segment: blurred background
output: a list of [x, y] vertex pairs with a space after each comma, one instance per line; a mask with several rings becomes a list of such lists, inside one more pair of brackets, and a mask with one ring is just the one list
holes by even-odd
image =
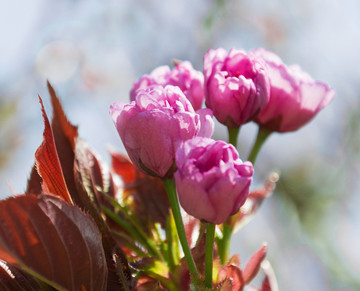
[[[23, 192], [34, 160], [34, 153], [42, 141], [43, 122], [37, 95], [42, 96], [49, 116], [51, 112], [45, 79], [50, 80], [61, 99], [70, 121], [79, 126], [79, 134], [108, 162], [107, 148], [111, 147], [125, 152], [108, 112], [110, 104], [116, 101], [127, 102], [132, 82], [160, 65], [171, 65], [174, 59], [189, 60], [197, 70], [202, 70], [202, 58], [207, 49], [220, 47], [251, 49], [262, 47], [275, 51], [287, 64], [298, 64], [314, 78], [328, 83], [336, 92], [335, 100], [309, 124], [297, 132], [286, 134], [273, 134], [266, 143], [257, 160], [254, 188], [261, 185], [270, 171], [277, 170], [282, 174], [273, 196], [266, 200], [255, 219], [234, 236], [231, 252], [240, 254], [243, 263], [267, 240], [269, 248], [268, 257], [276, 273], [280, 290], [360, 290], [360, 117], [360, 0], [273, 0], [265, 1], [243, 0], [158, 1], [140, 0], [105, 1], [83, 0], [52, 0], [12, 1], [0, 0], [0, 198]], [[240, 132], [238, 148], [242, 158], [246, 159], [256, 134], [256, 126], [248, 123]], [[215, 138], [228, 139], [224, 127], [217, 124]]]

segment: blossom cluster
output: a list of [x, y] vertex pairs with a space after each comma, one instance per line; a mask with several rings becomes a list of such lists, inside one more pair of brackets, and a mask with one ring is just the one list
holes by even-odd
[[[233, 263], [229, 256], [230, 239], [235, 227], [248, 216], [246, 210], [239, 212], [244, 203], [248, 201], [249, 214], [254, 213], [261, 203], [262, 199], [272, 192], [271, 185], [263, 193], [249, 192], [253, 177], [255, 160], [262, 145], [272, 132], [284, 133], [297, 130], [306, 124], [323, 108], [330, 103], [335, 93], [324, 83], [315, 81], [297, 66], [288, 66], [274, 53], [261, 48], [249, 52], [233, 48], [228, 51], [222, 48], [207, 51], [203, 59], [203, 72], [196, 71], [189, 62], [175, 62], [173, 70], [166, 66], [159, 67], [135, 82], [130, 92], [130, 104], [114, 103], [111, 107], [110, 112], [126, 150], [133, 164], [142, 172], [162, 179], [167, 193], [170, 206], [193, 286], [197, 290], [204, 287], [211, 291], [214, 286], [223, 290], [242, 290], [257, 273], [265, 257], [267, 248], [265, 244], [250, 260], [243, 271]], [[179, 205], [192, 217], [202, 222], [206, 227], [205, 272], [199, 272], [186, 237]], [[259, 132], [247, 161], [243, 162], [240, 158], [236, 148], [240, 127], [249, 122], [258, 123]], [[229, 143], [213, 139], [214, 127], [213, 116], [229, 130]], [[275, 280], [267, 273], [260, 290], [277, 290]], [[217, 270], [217, 279], [213, 282], [213, 250], [214, 246], [222, 268]], [[216, 226], [221, 234], [215, 235]], [[202, 237], [200, 231], [198, 244]], [[167, 230], [167, 238], [171, 236]], [[205, 102], [206, 108], [202, 108]]]
[[[251, 121], [256, 122], [259, 128], [268, 132], [288, 132], [297, 130], [308, 122], [334, 98], [334, 92], [324, 83], [315, 81], [297, 66], [288, 66], [274, 53], [261, 48], [249, 52], [234, 48], [229, 51], [220, 48], [206, 52], [204, 58], [203, 73], [195, 70], [189, 62], [176, 62], [173, 69], [163, 65], [134, 83], [130, 93], [131, 104], [115, 103], [111, 106], [111, 114], [120, 136], [132, 162], [145, 173], [163, 178], [174, 176], [181, 205], [188, 214], [204, 221], [219, 224], [223, 223], [241, 207], [247, 198], [253, 173], [253, 164], [256, 156], [250, 156], [251, 161], [242, 162], [234, 146], [225, 142], [211, 139], [214, 129], [213, 116], [231, 131]], [[202, 108], [204, 100], [207, 108]]]

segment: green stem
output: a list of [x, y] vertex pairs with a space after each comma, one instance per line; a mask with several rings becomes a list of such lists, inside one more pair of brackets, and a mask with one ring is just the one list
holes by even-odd
[[[222, 265], [226, 264], [229, 258], [231, 237], [233, 232], [233, 223], [231, 223], [231, 217], [229, 217], [227, 221], [223, 225], [223, 236], [217, 240], [219, 257]], [[262, 146], [266, 140], [272, 132], [265, 127], [260, 126], [258, 132], [256, 140], [253, 146], [250, 154], [248, 160], [254, 164], [257, 156]], [[228, 128], [229, 134], [229, 142], [235, 146], [237, 142], [237, 137], [239, 129], [233, 128]]]
[[174, 178], [163, 178], [163, 182], [168, 195], [169, 200], [171, 208], [173, 213], [178, 235], [184, 254], [190, 273], [195, 279], [201, 281], [194, 261], [192, 255], [186, 236], [182, 218], [176, 190]]
[[179, 262], [178, 239], [177, 241], [177, 239], [175, 229], [176, 228], [174, 218], [171, 210], [168, 217], [167, 218], [165, 232], [166, 232], [167, 248], [168, 265], [171, 272], [174, 271], [175, 267]]
[[[217, 239], [218, 251], [219, 258], [222, 265], [224, 265], [227, 261], [229, 257], [230, 250], [230, 246], [231, 238], [233, 230], [232, 226], [227, 222], [226, 221], [223, 225], [223, 235], [221, 238]], [[229, 143], [233, 145], [236, 149], [237, 145], [237, 141], [240, 129], [240, 127], [227, 127], [228, 131], [229, 139]]]
[[229, 258], [230, 251], [231, 235], [232, 237], [233, 227], [227, 222], [226, 221], [223, 225], [222, 237], [219, 241], [218, 246], [218, 253], [221, 264], [224, 265], [226, 264]]
[[256, 139], [249, 156], [248, 159], [248, 161], [252, 162], [254, 164], [258, 154], [262, 146], [266, 140], [272, 132], [272, 131], [265, 127], [263, 127], [259, 126], [258, 134], [257, 135]]
[[240, 127], [227, 127], [228, 131], [229, 139], [229, 143], [233, 145], [236, 149], [237, 145], [237, 141], [240, 129]]
[[206, 243], [205, 264], [205, 287], [210, 288], [212, 288], [212, 283], [213, 263], [213, 252], [215, 233], [215, 224], [211, 223], [207, 223], [206, 236]]

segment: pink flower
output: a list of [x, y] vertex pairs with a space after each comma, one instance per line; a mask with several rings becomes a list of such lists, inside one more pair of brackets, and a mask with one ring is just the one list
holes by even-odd
[[152, 87], [158, 85], [164, 86], [169, 85], [178, 86], [183, 92], [192, 105], [195, 110], [201, 109], [203, 102], [204, 98], [203, 79], [203, 75], [200, 71], [196, 71], [192, 66], [190, 62], [186, 61], [182, 62], [176, 63], [176, 65], [172, 70], [167, 66], [161, 66], [152, 71], [150, 75], [145, 75], [137, 81], [134, 84], [130, 92], [130, 100], [134, 101], [137, 93], [140, 89], [144, 89], [148, 87]]
[[239, 159], [237, 151], [232, 145], [220, 140], [215, 140], [208, 138], [196, 137], [181, 144], [176, 153], [176, 164], [178, 168], [174, 175], [178, 192], [179, 200], [181, 205], [187, 213], [199, 219], [209, 222], [217, 224], [223, 223], [228, 217], [236, 213], [245, 201], [248, 195], [253, 173], [253, 165], [249, 162], [243, 162]]
[[204, 57], [204, 65], [205, 91], [206, 105], [213, 110], [214, 115], [220, 122], [229, 127], [238, 127], [254, 119], [261, 109], [265, 106], [269, 99], [269, 82], [264, 67], [252, 54], [248, 54], [242, 50], [231, 49], [228, 53], [223, 48], [219, 48], [215, 50], [209, 50]]
[[133, 101], [129, 104], [113, 103], [110, 109], [110, 113], [127, 152], [131, 160], [137, 168], [149, 174], [149, 170], [161, 177], [165, 177], [171, 169], [174, 163], [175, 152], [179, 143], [199, 135], [208, 137], [212, 136], [214, 128], [211, 111], [207, 109], [202, 109], [196, 112], [179, 88], [170, 85], [165, 87], [159, 86], [148, 88], [145, 90], [140, 90]]
[[304, 72], [297, 66], [286, 66], [277, 55], [264, 49], [258, 49], [251, 52], [256, 56], [264, 60], [270, 80], [270, 99], [267, 105], [261, 111], [255, 120], [259, 125], [264, 126], [273, 131], [284, 132], [295, 131], [307, 123], [323, 108], [330, 103], [334, 96], [334, 91], [328, 87], [325, 83], [314, 81], [308, 74]]

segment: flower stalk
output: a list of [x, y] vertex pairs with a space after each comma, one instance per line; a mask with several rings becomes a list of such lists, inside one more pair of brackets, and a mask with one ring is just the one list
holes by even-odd
[[213, 264], [213, 251], [214, 245], [215, 231], [216, 225], [212, 223], [208, 223], [207, 225], [206, 234], [206, 243], [205, 264], [205, 287], [210, 288], [212, 288], [212, 284]]
[[218, 239], [217, 243], [218, 245], [218, 253], [220, 261], [222, 265], [225, 265], [229, 258], [230, 248], [230, 244], [233, 231], [233, 226], [229, 223], [231, 219], [230, 217], [226, 222], [223, 223], [222, 228], [222, 237]]
[[180, 208], [176, 191], [175, 181], [174, 178], [164, 178], [163, 181], [169, 199], [171, 210], [172, 210], [179, 238], [189, 270], [189, 271], [193, 278], [196, 278], [196, 280], [200, 281], [200, 279], [190, 248], [187, 240], [183, 222], [180, 210]]
[[[233, 231], [233, 227], [231, 223], [231, 217], [229, 217], [226, 222], [223, 223], [222, 228], [222, 237], [221, 237], [217, 239], [218, 251], [219, 258], [222, 265], [225, 265], [229, 257], [230, 249], [230, 244]], [[240, 127], [231, 127], [227, 126], [228, 132], [228, 139], [229, 143], [233, 145], [236, 149]]]
[[175, 229], [176, 227], [172, 211], [170, 211], [167, 220], [166, 227], [165, 232], [166, 230], [167, 249], [168, 263], [170, 271], [174, 271], [175, 267], [179, 262], [179, 255], [178, 242], [176, 233]]
[[251, 163], [255, 164], [256, 159], [261, 148], [265, 142], [272, 132], [272, 131], [267, 128], [263, 126], [259, 126], [258, 133], [255, 141], [249, 156], [248, 159], [248, 161], [253, 162]]
[[240, 129], [240, 127], [229, 127], [228, 125], [227, 130], [228, 128], [229, 143], [233, 145], [236, 149], [237, 145], [237, 142]]

